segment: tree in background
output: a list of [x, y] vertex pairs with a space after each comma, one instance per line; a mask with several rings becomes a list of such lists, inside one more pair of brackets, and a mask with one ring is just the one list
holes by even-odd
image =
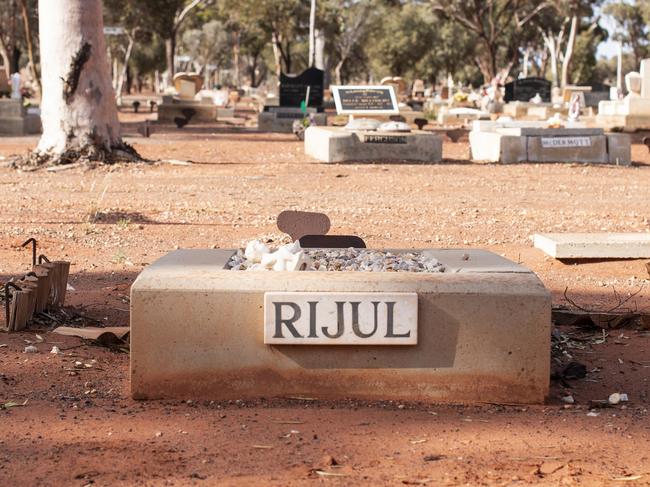
[[523, 38], [526, 34], [524, 27], [528, 24], [542, 11], [552, 7], [552, 1], [510, 0], [477, 0], [470, 2], [463, 0], [430, 0], [433, 9], [444, 18], [455, 20], [461, 26], [473, 35], [478, 48], [475, 60], [481, 71], [485, 83], [489, 83], [496, 77], [504, 78], [519, 58], [519, 47], [524, 45]]
[[176, 53], [176, 47], [177, 37], [183, 23], [193, 11], [200, 7], [204, 7], [212, 2], [208, 0], [132, 0], [137, 2], [145, 16], [141, 18], [151, 25], [153, 30], [164, 39], [165, 47], [166, 73], [170, 83], [175, 73], [174, 57]]
[[268, 43], [262, 31], [256, 26], [252, 25], [240, 31], [240, 36], [241, 54], [246, 64], [246, 69], [249, 79], [251, 87], [258, 87], [261, 82], [266, 78], [267, 72], [267, 64], [264, 57], [264, 53]]
[[118, 160], [132, 160], [138, 157], [134, 150], [124, 143], [120, 136], [120, 128], [107, 60], [103, 29], [102, 0], [39, 0], [39, 28], [41, 55], [42, 87], [41, 116], [43, 132], [37, 148], [29, 162], [40, 164], [61, 164], [75, 162], [81, 159], [92, 161], [111, 162]]
[[467, 61], [475, 58], [476, 46], [473, 37], [453, 20], [446, 18], [431, 10], [426, 4], [411, 4], [388, 6], [381, 19], [368, 42], [368, 50], [373, 69], [377, 77], [390, 76], [400, 76], [410, 78], [422, 78], [432, 82], [446, 78], [450, 74], [459, 81], [481, 83], [476, 64]]
[[[326, 82], [331, 78], [338, 83], [354, 81], [365, 82], [391, 75], [439, 81], [451, 74], [456, 80], [477, 85], [497, 77], [501, 81], [510, 76], [534, 74], [551, 79], [555, 85], [596, 80], [606, 65], [595, 61], [595, 47], [605, 34], [597, 24], [595, 13], [602, 0], [480, 0], [469, 2], [457, 0], [317, 0], [316, 29], [322, 36], [324, 46], [322, 59]], [[122, 33], [107, 38], [113, 69], [113, 85], [118, 94], [129, 92], [132, 80], [139, 82], [148, 75], [158, 81], [160, 72], [167, 71], [169, 81], [175, 69], [174, 54], [189, 55], [194, 70], [212, 71], [215, 65], [223, 83], [257, 86], [267, 80], [269, 73], [297, 73], [308, 66], [309, 0], [104, 0], [106, 25], [123, 28]], [[37, 23], [36, 0], [0, 0], [0, 53], [8, 70], [10, 64], [29, 65], [36, 74], [39, 65], [36, 35], [29, 57], [30, 25]], [[632, 0], [606, 6], [604, 10], [614, 16], [620, 28], [618, 35], [632, 50], [637, 61], [648, 55], [649, 45], [647, 20], [650, 16], [650, 2]]]
[[594, 46], [607, 39], [608, 35], [607, 31], [600, 27], [596, 20], [583, 20], [579, 27], [574, 48], [573, 60], [568, 80], [572, 84], [582, 85], [600, 83], [605, 79], [598, 77], [596, 53]]
[[337, 59], [334, 68], [334, 79], [337, 85], [343, 83], [342, 69], [353, 53], [361, 44], [379, 15], [379, 7], [370, 0], [360, 0], [355, 2], [329, 2], [328, 9], [333, 12], [332, 20], [336, 28], [326, 30], [331, 34], [332, 42], [335, 49]]
[[612, 16], [617, 25], [617, 30], [614, 36], [615, 39], [630, 47], [634, 57], [634, 61], [637, 70], [642, 59], [647, 58], [650, 54], [650, 2], [647, 0], [635, 0], [632, 2], [619, 2], [607, 4], [603, 9], [605, 13]]
[[279, 78], [281, 72], [292, 73], [294, 68], [295, 54], [294, 48], [300, 38], [305, 39], [308, 29], [309, 3], [298, 0], [247, 0], [246, 4], [247, 8], [246, 13], [248, 18], [257, 24], [270, 38], [275, 64], [275, 74]]
[[217, 68], [223, 66], [229, 62], [230, 58], [229, 52], [232, 48], [232, 41], [223, 23], [217, 20], [210, 20], [202, 24], [200, 28], [185, 30], [182, 36], [180, 46], [187, 55], [191, 57], [192, 70], [199, 73], [203, 73], [207, 81], [210, 76], [210, 65], [216, 66]]
[[33, 28], [38, 22], [37, 0], [0, 0], [0, 58], [7, 77], [12, 73], [19, 71], [21, 66], [27, 64], [33, 79], [34, 88], [39, 92], [40, 86], [40, 75], [38, 71], [38, 39], [33, 32]]
[[[598, 24], [599, 18], [594, 15], [595, 9], [603, 0], [555, 0], [551, 7], [539, 13], [531, 22], [530, 27], [537, 31], [543, 42], [541, 46], [537, 44], [542, 57], [539, 72], [543, 75], [550, 70], [550, 79], [554, 87], [561, 87], [580, 79], [590, 78], [587, 66], [595, 63], [595, 56], [596, 46], [601, 39], [606, 38], [606, 33]], [[580, 75], [576, 77], [571, 63], [580, 67]], [[581, 56], [591, 56], [590, 60], [583, 60]], [[595, 42], [591, 47], [588, 42]]]

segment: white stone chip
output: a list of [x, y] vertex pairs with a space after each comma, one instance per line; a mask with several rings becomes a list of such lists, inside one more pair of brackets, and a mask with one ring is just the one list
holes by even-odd
[[244, 252], [245, 258], [256, 263], [260, 262], [263, 255], [269, 252], [269, 248], [264, 244], [258, 240], [253, 240], [248, 243]]

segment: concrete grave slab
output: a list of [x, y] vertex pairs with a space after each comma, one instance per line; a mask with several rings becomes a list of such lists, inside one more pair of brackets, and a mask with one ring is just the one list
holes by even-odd
[[[358, 398], [469, 402], [475, 401], [533, 403], [542, 402], [549, 391], [551, 294], [530, 270], [486, 251], [433, 249], [427, 250], [448, 268], [442, 273], [376, 272], [275, 272], [235, 271], [224, 269], [234, 250], [180, 250], [164, 256], [141, 273], [131, 288], [131, 393], [136, 399], [179, 398], [231, 399], [301, 395], [320, 398]], [[283, 302], [308, 293], [326, 299], [338, 294], [337, 301], [355, 301], [353, 293], [361, 293], [371, 302], [395, 301], [394, 293], [404, 293], [417, 299], [417, 342], [412, 344], [276, 345], [264, 343], [265, 295], [281, 292]], [[363, 330], [368, 331], [367, 313], [358, 318]], [[343, 314], [343, 326], [347, 329], [355, 319]], [[380, 305], [383, 314], [388, 306]]]
[[[609, 159], [607, 151], [607, 138], [603, 135], [581, 136], [575, 136], [568, 135], [564, 136], [525, 136], [527, 144], [527, 159], [532, 162], [569, 162], [592, 163], [609, 163]], [[558, 145], [553, 145], [553, 141], [557, 141]]]
[[164, 96], [161, 104], [159, 104], [157, 109], [158, 113], [157, 120], [162, 123], [173, 123], [175, 118], [187, 118], [189, 123], [203, 123], [216, 122], [218, 107], [210, 101], [208, 103], [191, 99], [178, 99], [171, 96]]
[[546, 233], [534, 235], [534, 247], [541, 250], [550, 256], [558, 259], [631, 258], [650, 258], [650, 233]]
[[305, 154], [326, 163], [353, 161], [401, 161], [438, 162], [442, 160], [442, 137], [425, 131], [397, 132], [348, 131], [338, 127], [315, 127], [311, 126], [305, 132]]
[[524, 162], [568, 162], [631, 165], [630, 137], [624, 134], [604, 134], [603, 129], [581, 127], [547, 128], [533, 122], [475, 122], [469, 135], [472, 160], [476, 161], [509, 163]]

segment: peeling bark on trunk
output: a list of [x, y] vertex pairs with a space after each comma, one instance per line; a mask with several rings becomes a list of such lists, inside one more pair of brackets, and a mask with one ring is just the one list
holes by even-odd
[[113, 162], [139, 159], [137, 153], [121, 139], [114, 93], [111, 82], [103, 33], [102, 6], [101, 0], [39, 0], [39, 24], [43, 97], [41, 107], [43, 133], [36, 150], [28, 162], [32, 164], [62, 164], [83, 161]]

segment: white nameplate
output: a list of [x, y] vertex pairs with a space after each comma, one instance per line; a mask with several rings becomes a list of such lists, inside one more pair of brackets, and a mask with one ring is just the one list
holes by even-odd
[[575, 136], [573, 137], [541, 137], [541, 143], [543, 148], [553, 148], [576, 147], [591, 147], [591, 137], [585, 136]]
[[417, 293], [362, 293], [292, 292], [266, 292], [264, 298], [264, 343], [278, 345], [417, 345], [418, 303]]

